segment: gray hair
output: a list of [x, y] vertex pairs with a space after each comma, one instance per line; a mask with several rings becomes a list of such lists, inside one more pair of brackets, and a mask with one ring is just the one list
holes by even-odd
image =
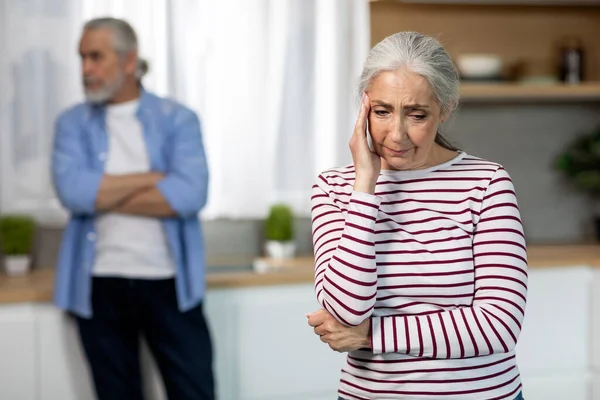
[[[90, 20], [84, 26], [84, 30], [99, 29], [109, 29], [113, 34], [113, 46], [115, 50], [121, 57], [125, 57], [129, 53], [138, 51], [138, 47], [137, 34], [131, 25], [124, 20], [110, 17], [103, 17]], [[135, 74], [137, 80], [141, 81], [142, 77], [149, 71], [149, 63], [145, 59], [138, 58], [136, 71]]]
[[371, 49], [365, 62], [359, 85], [359, 97], [367, 89], [373, 78], [384, 71], [391, 71], [403, 68], [420, 75], [427, 79], [441, 108], [441, 112], [449, 114], [458, 106], [460, 96], [459, 87], [459, 74], [449, 55], [442, 45], [434, 38], [415, 32], [398, 32], [384, 39]]
[[137, 36], [135, 31], [129, 23], [121, 19], [109, 17], [103, 17], [90, 20], [84, 26], [84, 30], [99, 29], [109, 29], [113, 34], [113, 46], [116, 52], [123, 56], [127, 55], [131, 52], [137, 52], [138, 48]]
[[138, 61], [136, 70], [135, 74], [137, 81], [141, 81], [144, 76], [148, 73], [149, 69], [149, 62], [144, 59], [138, 57]]

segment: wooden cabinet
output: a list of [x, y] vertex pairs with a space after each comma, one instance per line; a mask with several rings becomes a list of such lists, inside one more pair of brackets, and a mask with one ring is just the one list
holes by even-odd
[[517, 102], [521, 103], [528, 102], [560, 102], [564, 103], [577, 102], [600, 102], [600, 83], [595, 82], [576, 85], [571, 85], [557, 84], [553, 85], [533, 84], [462, 84], [460, 90], [462, 103], [474, 103]]

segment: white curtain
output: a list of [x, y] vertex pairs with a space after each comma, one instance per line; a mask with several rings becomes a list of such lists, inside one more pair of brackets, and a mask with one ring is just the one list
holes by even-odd
[[2, 212], [23, 211], [46, 215], [51, 210], [57, 213], [58, 205], [49, 182], [49, 153], [53, 120], [60, 110], [80, 98], [79, 76], [76, 55], [76, 45], [80, 27], [75, 10], [66, 1], [31, 1], [1, 0], [0, 6], [0, 208]]
[[0, 88], [0, 186], [0, 211], [29, 211], [45, 217], [59, 215], [57, 203], [49, 182], [48, 164], [53, 120], [61, 110], [82, 99], [76, 50], [82, 24], [90, 18], [109, 15], [126, 19], [133, 25], [139, 35], [140, 55], [149, 61], [151, 70], [144, 80], [146, 88], [158, 94], [173, 97], [200, 113], [211, 176], [209, 203], [203, 213], [204, 218], [252, 218], [264, 216], [270, 204], [283, 201], [293, 206], [298, 214], [308, 216], [310, 188], [319, 172], [327, 168], [351, 162], [347, 144], [355, 119], [353, 90], [369, 45], [368, 0], [0, 0]]

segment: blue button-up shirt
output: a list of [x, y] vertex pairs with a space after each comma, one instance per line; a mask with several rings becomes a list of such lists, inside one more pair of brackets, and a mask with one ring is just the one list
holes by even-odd
[[[166, 174], [157, 187], [178, 217], [160, 219], [176, 266], [176, 284], [179, 309], [185, 311], [195, 306], [202, 300], [205, 289], [205, 269], [204, 244], [198, 212], [206, 204], [208, 183], [208, 169], [202, 139], [199, 119], [194, 112], [173, 101], [142, 91], [137, 116], [141, 123], [152, 170]], [[108, 137], [105, 124], [106, 108], [84, 102], [60, 114], [56, 122], [52, 164], [52, 175], [55, 188], [62, 205], [70, 211], [71, 217], [63, 235], [56, 275], [54, 301], [58, 307], [88, 318], [92, 316], [91, 297], [91, 278], [95, 255], [95, 202], [104, 171], [108, 148]]]

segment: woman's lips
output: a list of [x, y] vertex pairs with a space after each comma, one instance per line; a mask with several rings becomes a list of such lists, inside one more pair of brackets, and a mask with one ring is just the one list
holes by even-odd
[[386, 147], [386, 149], [388, 149], [392, 155], [397, 156], [401, 156], [408, 152], [410, 149], [401, 150], [397, 150], [391, 149]]

